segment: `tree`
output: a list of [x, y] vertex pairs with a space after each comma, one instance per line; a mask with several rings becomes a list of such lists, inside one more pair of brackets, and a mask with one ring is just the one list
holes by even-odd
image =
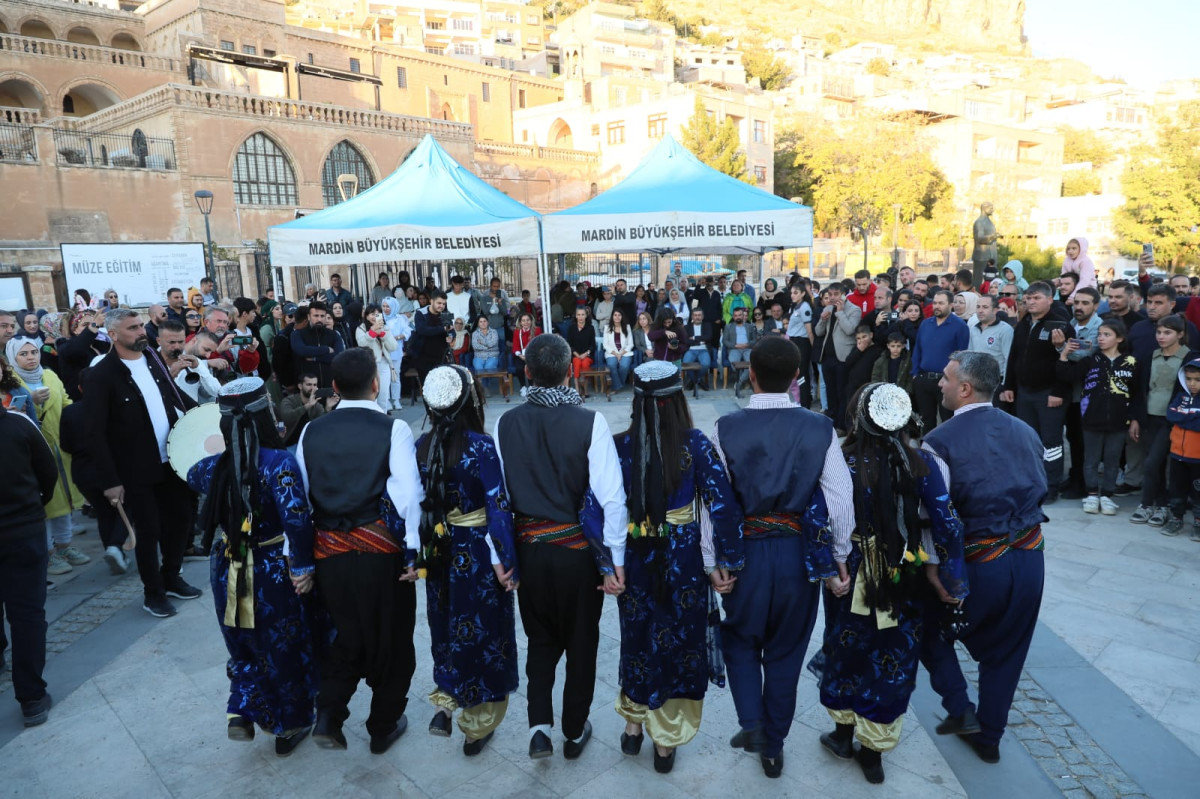
[[746, 156], [741, 147], [739, 132], [733, 120], [727, 117], [718, 126], [714, 115], [707, 111], [700, 97], [696, 97], [694, 114], [682, 131], [682, 144], [705, 164], [726, 174], [748, 183], [754, 183], [746, 168]]
[[777, 57], [760, 42], [747, 40], [744, 45], [742, 61], [748, 78], [758, 78], [764, 90], [776, 90], [781, 88], [787, 83], [791, 76], [791, 70], [786, 60]]
[[1090, 130], [1064, 126], [1059, 129], [1064, 138], [1063, 159], [1063, 164], [1091, 163], [1093, 168], [1098, 169], [1110, 163], [1115, 157], [1112, 147], [1094, 132]]
[[882, 76], [886, 77], [890, 75], [891, 67], [890, 63], [882, 57], [876, 56], [869, 61], [866, 67], [867, 74]]
[[1157, 261], [1181, 267], [1200, 256], [1200, 135], [1200, 100], [1182, 104], [1175, 117], [1164, 121], [1159, 130], [1156, 145], [1141, 147], [1134, 151], [1121, 181], [1127, 203], [1114, 214], [1114, 228], [1119, 238], [1118, 250], [1132, 258], [1140, 254], [1143, 242], [1153, 242]]
[[1102, 188], [1099, 176], [1090, 171], [1078, 170], [1072, 170], [1063, 174], [1061, 197], [1075, 197], [1101, 193]]

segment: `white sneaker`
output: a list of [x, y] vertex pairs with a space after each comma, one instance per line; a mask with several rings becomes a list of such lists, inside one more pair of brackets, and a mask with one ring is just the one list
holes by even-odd
[[1100, 512], [1100, 498], [1094, 495], [1090, 495], [1082, 499], [1082, 508], [1085, 513], [1094, 514]]
[[1103, 515], [1107, 515], [1111, 516], [1116, 514], [1118, 510], [1118, 505], [1111, 497], [1102, 497], [1100, 500], [1100, 511]]
[[77, 566], [86, 564], [90, 562], [91, 558], [73, 546], [70, 545], [60, 550], [63, 557], [73, 566]]
[[48, 561], [47, 572], [50, 575], [61, 575], [73, 571], [73, 567], [62, 554], [61, 550], [54, 548], [50, 553]]
[[114, 575], [121, 575], [126, 573], [128, 565], [123, 552], [118, 546], [110, 546], [106, 548], [104, 558], [110, 569], [110, 572]]

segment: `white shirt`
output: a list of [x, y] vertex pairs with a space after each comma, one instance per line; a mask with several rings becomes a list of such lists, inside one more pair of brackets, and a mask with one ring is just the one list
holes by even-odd
[[462, 319], [469, 321], [471, 295], [466, 290], [457, 294], [453, 292], [448, 293], [446, 297], [447, 305], [447, 310], [453, 313], [455, 319]]
[[[622, 472], [612, 433], [603, 415], [595, 413], [593, 417], [593, 431], [588, 451], [589, 473], [589, 487], [603, 510], [604, 516], [603, 537], [605, 545], [609, 548], [614, 566], [624, 566], [628, 518]], [[516, 479], [528, 479], [527, 475], [511, 476], [505, 473], [506, 485]], [[498, 427], [503, 417], [499, 417], [493, 430], [495, 439], [499, 441]], [[503, 473], [504, 467], [501, 451], [497, 445], [497, 453]]]
[[[836, 431], [832, 431], [830, 444], [825, 452], [824, 462], [819, 480], [828, 508], [833, 539], [833, 554], [836, 561], [844, 563], [851, 551], [851, 536], [855, 529], [855, 515], [853, 501], [853, 481], [839, 445]], [[751, 398], [746, 410], [798, 407], [788, 394], [756, 393]], [[716, 564], [710, 529], [705, 542], [705, 525], [702, 524], [702, 552], [706, 569]], [[725, 457], [720, 445], [716, 425], [710, 439], [724, 464]]]
[[148, 366], [146, 358], [143, 354], [134, 360], [120, 360], [128, 369], [143, 398], [155, 433], [162, 463], [167, 461], [167, 439], [170, 429], [170, 422], [156, 382]]
[[[389, 457], [389, 475], [386, 485], [386, 492], [397, 512], [404, 518], [405, 524], [404, 546], [408, 549], [420, 551], [419, 528], [424, 491], [417, 464], [415, 442], [408, 424], [400, 420], [394, 420], [391, 433]], [[311, 500], [309, 481], [304, 458], [304, 439], [311, 426], [307, 424], [301, 433], [295, 452], [306, 491]], [[362, 408], [385, 414], [375, 400], [354, 400], [342, 399], [332, 413], [344, 408]]]
[[175, 379], [175, 383], [178, 388], [199, 404], [214, 402], [219, 394], [221, 384], [213, 375], [207, 361], [199, 360], [197, 367], [189, 367], [190, 370], [200, 376], [199, 382], [188, 383], [186, 379], [188, 370], [180, 371]]

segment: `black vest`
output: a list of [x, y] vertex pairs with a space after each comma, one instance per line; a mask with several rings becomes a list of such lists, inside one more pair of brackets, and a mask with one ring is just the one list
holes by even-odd
[[733, 488], [745, 516], [773, 513], [804, 513], [817, 487], [832, 438], [832, 421], [824, 416], [799, 407], [736, 411], [720, 418], [717, 423], [719, 445], [725, 457]]
[[390, 470], [389, 462], [392, 427], [395, 421], [386, 414], [363, 408], [339, 408], [311, 422], [306, 426], [302, 444], [313, 512], [313, 522], [317, 529], [346, 531], [381, 518], [380, 501], [385, 492]]
[[497, 423], [497, 442], [501, 454], [512, 510], [517, 515], [563, 523], [577, 523], [590, 476], [588, 457], [595, 414], [579, 406], [561, 406], [552, 408], [526, 403], [505, 413]]
[[967, 542], [986, 536], [1015, 534], [1047, 520], [1039, 506], [1048, 491], [1043, 464], [1043, 446], [1037, 433], [1026, 423], [998, 409], [988, 407], [970, 411], [950, 419], [927, 434], [923, 440], [950, 467], [950, 497], [964, 525], [964, 538]]

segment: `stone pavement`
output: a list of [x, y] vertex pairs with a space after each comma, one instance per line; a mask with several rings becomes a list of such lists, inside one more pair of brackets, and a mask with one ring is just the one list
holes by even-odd
[[[0, 680], [0, 797], [305, 796], [471, 796], [727, 795], [734, 784], [763, 796], [878, 795], [853, 764], [835, 760], [821, 749], [816, 737], [830, 726], [811, 676], [804, 672], [782, 780], [764, 778], [755, 757], [729, 749], [727, 739], [738, 726], [728, 690], [709, 688], [701, 734], [679, 753], [675, 772], [664, 777], [653, 772], [649, 751], [635, 759], [621, 756], [618, 741], [624, 722], [612, 711], [620, 640], [614, 600], [605, 601], [593, 719], [595, 738], [579, 762], [527, 760], [523, 687], [510, 701], [509, 715], [492, 745], [479, 758], [463, 758], [458, 735], [448, 742], [423, 731], [433, 710], [424, 699], [432, 687], [427, 630], [418, 619], [418, 669], [410, 696], [410, 730], [387, 756], [370, 756], [361, 724], [367, 709], [365, 689], [356, 696], [347, 730], [351, 750], [341, 753], [323, 751], [307, 742], [287, 761], [275, 758], [268, 735], [251, 744], [235, 744], [224, 737], [225, 656], [210, 599], [178, 603], [180, 615], [157, 622], [141, 611], [137, 577], [110, 578], [93, 531], [76, 541], [97, 560], [69, 575], [51, 592], [48, 679], [57, 703], [48, 724], [23, 732], [6, 672]], [[1046, 590], [1042, 618], [996, 767], [983, 764], [959, 740], [930, 734], [942, 711], [922, 671], [898, 749], [886, 756], [887, 791], [906, 796], [1154, 796], [1195, 796], [1200, 779], [1200, 629], [1195, 610], [1200, 599], [1200, 544], [1127, 523], [1131, 500], [1117, 517], [1088, 516], [1065, 499], [1049, 509]], [[739, 406], [730, 392], [715, 392], [691, 404], [695, 423], [708, 432], [719, 415]], [[628, 425], [628, 393], [588, 405], [604, 413], [615, 432]], [[193, 584], [207, 586], [206, 564], [187, 563], [184, 574]], [[420, 409], [406, 408], [401, 414], [419, 433]], [[498, 403], [489, 407], [490, 418], [512, 406]], [[974, 664], [964, 661], [969, 679], [975, 679]]]

